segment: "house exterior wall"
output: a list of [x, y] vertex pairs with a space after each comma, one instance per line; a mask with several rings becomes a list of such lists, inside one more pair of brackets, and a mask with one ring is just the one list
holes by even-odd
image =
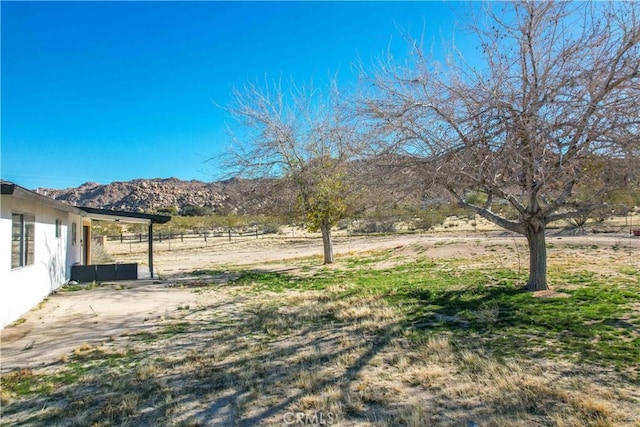
[[[16, 320], [68, 280], [70, 276], [71, 265], [82, 260], [81, 238], [83, 218], [79, 215], [9, 195], [1, 195], [0, 204], [0, 329]], [[34, 236], [34, 260], [33, 264], [11, 269], [12, 213], [35, 215]], [[73, 223], [76, 223], [76, 240], [73, 244]], [[56, 236], [56, 220], [59, 221], [59, 236]]]

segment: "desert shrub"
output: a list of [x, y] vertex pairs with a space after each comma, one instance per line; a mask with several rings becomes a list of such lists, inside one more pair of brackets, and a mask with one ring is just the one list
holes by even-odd
[[592, 214], [596, 215], [590, 211], [589, 213], [585, 213], [580, 215], [574, 216], [576, 217], [566, 219], [566, 221], [569, 227], [576, 228], [583, 228], [591, 217]]
[[438, 222], [436, 218], [432, 216], [426, 216], [420, 217], [415, 219], [410, 225], [410, 229], [415, 230], [422, 230], [426, 231], [430, 229], [436, 225], [438, 225]]
[[204, 206], [188, 205], [182, 208], [181, 214], [184, 216], [209, 216], [213, 214], [213, 210], [210, 208]]
[[[612, 191], [606, 201], [608, 205], [612, 206], [613, 209], [618, 209], [626, 207], [629, 209], [634, 206], [640, 204], [640, 190], [627, 188], [628, 189], [619, 189]], [[624, 215], [624, 213], [616, 212], [616, 215]]]
[[178, 207], [174, 206], [172, 206], [170, 207], [160, 208], [156, 211], [160, 214], [164, 214], [168, 215], [175, 216], [179, 214], [179, 210]]
[[519, 213], [513, 206], [509, 205], [502, 205], [495, 208], [495, 212], [507, 219], [510, 220], [517, 220], [519, 217]]
[[262, 230], [264, 234], [274, 234], [279, 233], [280, 229], [279, 225], [275, 223], [266, 223], [262, 225]]
[[125, 224], [125, 226], [124, 227], [127, 233], [140, 234], [144, 234], [148, 232], [148, 225], [146, 224], [137, 223], [133, 224]]
[[350, 226], [352, 221], [349, 219], [341, 219], [343, 220], [339, 220], [336, 226], [338, 230], [347, 230]]
[[476, 191], [470, 191], [466, 193], [465, 198], [467, 202], [475, 205], [480, 206], [485, 204], [487, 200], [487, 194]]
[[395, 221], [389, 220], [365, 219], [363, 220], [355, 221], [352, 225], [351, 232], [356, 234], [379, 233], [391, 233], [396, 231], [396, 225]]
[[115, 259], [109, 254], [105, 250], [104, 246], [96, 241], [93, 241], [91, 251], [91, 264], [110, 264], [115, 262]]
[[122, 234], [123, 229], [122, 225], [118, 223], [110, 221], [105, 221], [94, 220], [92, 223], [92, 227], [91, 234], [97, 236], [113, 236]]

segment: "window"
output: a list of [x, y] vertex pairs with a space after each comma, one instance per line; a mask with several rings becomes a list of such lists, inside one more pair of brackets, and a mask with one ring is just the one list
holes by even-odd
[[62, 222], [60, 219], [56, 219], [55, 222], [55, 236], [56, 238], [60, 238], [61, 236], [61, 228]]
[[12, 214], [12, 231], [11, 254], [11, 268], [17, 268], [33, 264], [34, 262], [34, 244], [35, 218], [33, 215], [19, 214]]
[[77, 241], [77, 225], [74, 221], [72, 224], [72, 246], [75, 246]]

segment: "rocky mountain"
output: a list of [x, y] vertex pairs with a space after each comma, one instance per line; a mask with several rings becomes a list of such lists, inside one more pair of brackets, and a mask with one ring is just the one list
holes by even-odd
[[[71, 205], [136, 212], [185, 214], [188, 207], [200, 207], [219, 214], [257, 214], [278, 212], [287, 215], [297, 197], [285, 186], [271, 179], [242, 179], [236, 178], [213, 182], [205, 182], [196, 180], [186, 181], [175, 178], [157, 179], [142, 179], [106, 184], [87, 182], [78, 187], [62, 189], [40, 188], [35, 191]], [[422, 176], [423, 169], [416, 169], [403, 158], [386, 156], [372, 161], [360, 160], [349, 164], [358, 178], [356, 184], [362, 193], [361, 198], [369, 208], [374, 207], [379, 208], [399, 205], [418, 206], [423, 202], [425, 195], [423, 189], [426, 178]]]
[[115, 182], [105, 185], [89, 182], [74, 188], [61, 189], [39, 188], [35, 191], [71, 205], [122, 210], [135, 212], [182, 211], [189, 206], [206, 207], [217, 213], [226, 214], [232, 213], [241, 214], [260, 213], [268, 202], [265, 182], [260, 180], [250, 180], [234, 179], [208, 183], [196, 180], [185, 181], [174, 178], [166, 179], [139, 179], [123, 182]]

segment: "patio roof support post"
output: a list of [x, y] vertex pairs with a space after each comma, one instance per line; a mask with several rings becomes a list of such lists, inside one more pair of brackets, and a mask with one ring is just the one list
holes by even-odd
[[153, 259], [153, 222], [150, 222], [148, 228], [148, 260], [150, 275], [152, 279], [154, 278]]

